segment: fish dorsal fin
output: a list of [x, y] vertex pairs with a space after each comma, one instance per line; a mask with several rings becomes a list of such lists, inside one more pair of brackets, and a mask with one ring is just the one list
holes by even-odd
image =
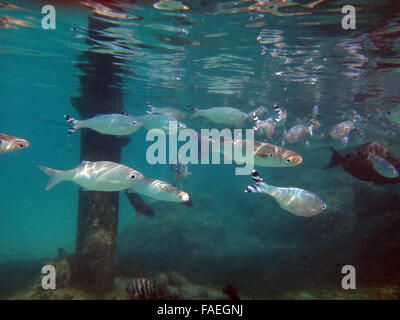
[[85, 166], [93, 162], [90, 161], [84, 160], [82, 160], [80, 164], [80, 166]]

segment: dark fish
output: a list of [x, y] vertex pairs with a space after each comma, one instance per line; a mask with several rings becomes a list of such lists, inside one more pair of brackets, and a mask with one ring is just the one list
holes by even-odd
[[155, 214], [153, 210], [148, 203], [144, 200], [136, 193], [131, 192], [127, 192], [125, 189], [125, 193], [128, 198], [129, 201], [136, 211], [136, 217], [137, 217], [142, 214], [146, 216], [154, 216]]
[[156, 292], [154, 283], [152, 280], [141, 278], [137, 278], [135, 279], [131, 279], [128, 283], [126, 288], [126, 292], [131, 296], [136, 299], [155, 299], [156, 297]]
[[222, 292], [228, 296], [230, 300], [241, 300], [241, 298], [236, 289], [231, 285], [226, 285], [222, 290]]
[[353, 176], [361, 180], [373, 182], [376, 184], [385, 184], [400, 183], [400, 177], [390, 178], [383, 176], [375, 170], [373, 164], [368, 158], [372, 156], [378, 156], [390, 163], [398, 170], [400, 170], [400, 161], [394, 157], [385, 145], [375, 142], [370, 142], [357, 147], [355, 150], [350, 152], [344, 157], [337, 151], [334, 148], [330, 147], [333, 153], [330, 163], [327, 168], [329, 168], [341, 165], [344, 170]]

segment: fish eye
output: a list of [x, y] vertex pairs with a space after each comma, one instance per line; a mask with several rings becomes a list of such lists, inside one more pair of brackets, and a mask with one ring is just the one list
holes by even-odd
[[324, 210], [328, 207], [327, 206], [324, 202], [322, 205], [322, 209]]
[[390, 115], [392, 113], [389, 111], [388, 110], [387, 115]]
[[24, 148], [24, 144], [20, 143], [16, 145], [18, 146], [16, 147], [20, 148]]
[[132, 121], [132, 124], [135, 125], [138, 123], [136, 121]]
[[135, 174], [131, 174], [130, 177], [130, 179], [135, 179], [136, 177], [136, 175]]
[[285, 161], [287, 163], [291, 163], [292, 161], [292, 159], [290, 158], [286, 158]]

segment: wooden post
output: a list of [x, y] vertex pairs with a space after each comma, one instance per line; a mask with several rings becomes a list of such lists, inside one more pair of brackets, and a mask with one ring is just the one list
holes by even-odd
[[[115, 256], [118, 220], [119, 192], [100, 192], [79, 190], [78, 223], [76, 245], [76, 252], [73, 267], [72, 280], [74, 286], [86, 291], [100, 294], [112, 289], [114, 277], [114, 260]], [[83, 119], [95, 116], [97, 114], [122, 113], [122, 91], [119, 85], [122, 79], [116, 74], [122, 72], [117, 62], [121, 63], [121, 60], [110, 54], [94, 52], [88, 49], [82, 56], [83, 62], [78, 66], [84, 74], [80, 78], [80, 84], [81, 94], [79, 98], [71, 98], [71, 102]], [[119, 163], [121, 159], [121, 150], [124, 140], [113, 136], [101, 134], [91, 130], [80, 130], [81, 138], [81, 160], [96, 161], [106, 160]], [[88, 45], [92, 45], [93, 39], [105, 41], [112, 41], [116, 39], [105, 38], [97, 33], [110, 25], [106, 22], [90, 17], [88, 29], [89, 36]]]

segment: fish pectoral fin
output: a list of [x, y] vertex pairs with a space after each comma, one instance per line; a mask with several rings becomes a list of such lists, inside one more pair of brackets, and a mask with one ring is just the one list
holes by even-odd
[[90, 190], [84, 187], [81, 187], [81, 190], [85, 192], [87, 191], [91, 191]]
[[136, 218], [137, 218], [143, 213], [141, 211], [137, 211], [136, 214]]
[[128, 193], [136, 193], [134, 189], [132, 187], [128, 189], [125, 191]]

